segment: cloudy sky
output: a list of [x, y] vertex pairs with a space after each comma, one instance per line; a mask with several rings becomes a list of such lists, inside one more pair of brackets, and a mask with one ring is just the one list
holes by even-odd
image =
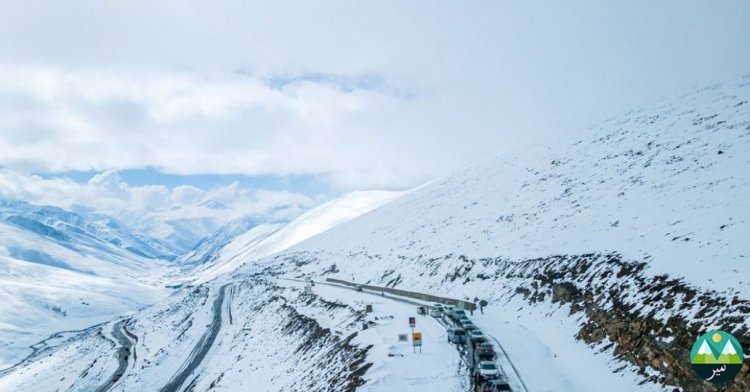
[[529, 145], [561, 143], [586, 133], [587, 126], [613, 115], [711, 84], [734, 80], [750, 72], [750, 4], [746, 1], [630, 1], [626, 2], [446, 1], [209, 1], [0, 1], [0, 196], [92, 204], [90, 187], [101, 185], [91, 178], [104, 172], [131, 192], [121, 202], [149, 205], [143, 193], [159, 198], [167, 207], [180, 201], [180, 186], [187, 185], [206, 193], [231, 188], [256, 201], [275, 194], [283, 205], [292, 194], [303, 206], [355, 189], [406, 189], [492, 155], [522, 153]]

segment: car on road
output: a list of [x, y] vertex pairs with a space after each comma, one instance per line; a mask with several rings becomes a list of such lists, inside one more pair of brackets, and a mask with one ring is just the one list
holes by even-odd
[[476, 373], [480, 378], [488, 379], [492, 379], [497, 378], [501, 375], [500, 371], [494, 361], [481, 361], [477, 364]]
[[474, 363], [478, 363], [484, 361], [494, 361], [498, 358], [494, 352], [480, 351], [474, 351]]
[[444, 312], [444, 308], [443, 304], [438, 303], [434, 303], [436, 304], [433, 304], [432, 308], [435, 309], [439, 310], [440, 312]]
[[455, 308], [455, 307], [456, 306], [447, 304], [445, 305], [444, 306], [444, 310], [443, 310], [446, 315], [450, 316]]
[[498, 378], [486, 380], [481, 380], [476, 384], [475, 391], [478, 392], [503, 392], [512, 391], [512, 389], [508, 383], [506, 379], [502, 378]]
[[474, 353], [474, 362], [477, 363], [483, 361], [493, 361], [497, 359], [497, 355], [494, 350], [494, 346], [490, 343], [484, 342], [475, 345], [473, 353]]
[[474, 325], [472, 321], [467, 318], [463, 318], [465, 319], [461, 319], [458, 323], [462, 328], [466, 328], [468, 326], [472, 326]]
[[[474, 352], [475, 352], [478, 345], [482, 344], [487, 343], [487, 339], [485, 335], [480, 332], [482, 331], [473, 331], [473, 333], [468, 336], [467, 340], [467, 344], [473, 353]], [[479, 332], [478, 334], [475, 332]]]
[[442, 316], [442, 311], [436, 308], [432, 308], [430, 311], [430, 315], [437, 318]]
[[471, 324], [473, 325], [468, 325], [468, 326], [464, 328], [467, 332], [468, 333], [475, 330], [479, 330], [479, 328], [475, 325]]
[[467, 335], [465, 330], [461, 328], [455, 327], [450, 327], [447, 331], [447, 338], [448, 342], [456, 344], [465, 344]]
[[474, 329], [469, 332], [468, 333], [468, 338], [472, 343], [473, 345], [477, 345], [481, 343], [486, 343], [487, 341], [486, 337], [483, 332], [477, 329]]
[[466, 317], [466, 312], [462, 309], [453, 309], [450, 315], [454, 320], [458, 320], [464, 317]]

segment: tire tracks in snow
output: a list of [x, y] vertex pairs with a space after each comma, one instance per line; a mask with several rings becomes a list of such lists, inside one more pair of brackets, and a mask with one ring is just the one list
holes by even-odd
[[[213, 304], [213, 318], [206, 331], [192, 350], [187, 359], [176, 373], [165, 386], [160, 389], [160, 392], [176, 392], [180, 391], [182, 386], [195, 369], [200, 365], [208, 352], [211, 348], [221, 328], [222, 320], [222, 311], [226, 294], [226, 289], [233, 284], [228, 283], [220, 287], [219, 293]], [[194, 384], [194, 380], [189, 384]]]

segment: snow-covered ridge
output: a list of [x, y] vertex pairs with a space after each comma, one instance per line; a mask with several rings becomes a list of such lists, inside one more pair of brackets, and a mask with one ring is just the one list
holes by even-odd
[[171, 258], [175, 256], [169, 248], [158, 240], [143, 234], [134, 233], [113, 218], [104, 215], [91, 213], [85, 216], [59, 208], [50, 206], [36, 206], [20, 201], [10, 201], [0, 200], [0, 221], [30, 232], [44, 236], [57, 241], [61, 244], [79, 250], [86, 248], [97, 248], [106, 249], [126, 255], [131, 254], [137, 256], [149, 258]]
[[[599, 127], [596, 136], [566, 147], [552, 146], [541, 154], [500, 157], [478, 164], [411, 193], [378, 210], [334, 228], [261, 263], [280, 274], [337, 276], [353, 281], [414, 289], [433, 293], [450, 292], [468, 299], [487, 298], [498, 312], [516, 314], [519, 320], [538, 320], [543, 313], [550, 324], [565, 324], [573, 316], [579, 321], [570, 331], [600, 352], [628, 360], [630, 364], [613, 365], [611, 371], [629, 369], [652, 381], [685, 387], [699, 382], [687, 363], [680, 362], [699, 330], [722, 328], [747, 341], [750, 297], [750, 256], [744, 238], [750, 230], [750, 114], [750, 78], [731, 86], [717, 86], [692, 93], [673, 103], [608, 120]], [[750, 385], [750, 377], [734, 383], [736, 391]], [[536, 325], [522, 325], [518, 326], [545, 335]], [[585, 374], [581, 374], [581, 391], [596, 387], [585, 384]], [[568, 343], [551, 341], [551, 348]], [[667, 335], [673, 344], [660, 343]]]
[[750, 296], [750, 283], [747, 279], [750, 255], [744, 244], [750, 228], [750, 98], [750, 80], [745, 79], [735, 85], [711, 87], [685, 96], [678, 101], [659, 107], [632, 112], [601, 124], [594, 139], [580, 141], [570, 146], [550, 146], [543, 156], [538, 154], [496, 158], [466, 169], [398, 199], [383, 208], [334, 228], [293, 248], [300, 251], [363, 252], [394, 258], [398, 256], [425, 257], [460, 254], [475, 258], [503, 256], [515, 260], [559, 254], [619, 253], [626, 259], [648, 259], [650, 272], [685, 278], [691, 283], [720, 291], [732, 289]]
[[193, 251], [179, 259], [180, 264], [191, 266], [196, 265], [197, 269], [189, 270], [188, 280], [206, 281], [224, 273], [232, 272], [243, 263], [279, 252], [342, 223], [372, 211], [402, 196], [404, 192], [376, 191], [360, 191], [351, 193], [325, 203], [304, 213], [287, 224], [279, 223], [265, 223], [255, 226], [251, 220], [238, 220], [226, 226], [203, 242]]

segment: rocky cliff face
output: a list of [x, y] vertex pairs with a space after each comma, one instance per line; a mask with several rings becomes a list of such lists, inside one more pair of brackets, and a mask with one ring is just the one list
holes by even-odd
[[725, 387], [717, 387], [698, 378], [690, 365], [690, 350], [695, 339], [711, 326], [730, 332], [741, 342], [744, 350], [750, 349], [750, 334], [746, 321], [750, 313], [750, 302], [735, 295], [696, 289], [682, 281], [662, 275], [650, 277], [643, 272], [646, 263], [622, 261], [617, 254], [604, 255], [563, 256], [526, 261], [509, 273], [514, 279], [526, 279], [530, 282], [517, 286], [515, 295], [521, 295], [531, 303], [549, 301], [570, 307], [571, 316], [583, 316], [583, 322], [577, 338], [594, 347], [601, 346], [602, 351], [613, 347], [615, 358], [634, 364], [646, 382], [654, 382], [666, 386], [678, 386], [689, 392], [728, 391], [750, 391], [750, 376], [746, 362], [733, 383]]
[[681, 279], [649, 273], [647, 261], [626, 261], [617, 253], [602, 254], [562, 255], [523, 260], [515, 260], [499, 257], [474, 258], [451, 254], [440, 257], [423, 257], [391, 256], [363, 253], [332, 254], [304, 252], [277, 256], [268, 262], [278, 273], [298, 269], [323, 276], [343, 276], [355, 281], [419, 291], [448, 293], [461, 299], [470, 299], [477, 295], [505, 312], [515, 313], [516, 300], [522, 298], [528, 309], [546, 313], [550, 307], [568, 308], [567, 317], [578, 321], [579, 329], [574, 337], [604, 355], [614, 355], [615, 371], [637, 372], [643, 383], [656, 383], [669, 390], [680, 388], [685, 392], [750, 391], [750, 376], [747, 363], [730, 386], [719, 388], [698, 378], [690, 365], [690, 350], [696, 338], [708, 330], [719, 329], [732, 333], [741, 343], [745, 352], [750, 352], [750, 300], [737, 291], [713, 291], [696, 287]]

